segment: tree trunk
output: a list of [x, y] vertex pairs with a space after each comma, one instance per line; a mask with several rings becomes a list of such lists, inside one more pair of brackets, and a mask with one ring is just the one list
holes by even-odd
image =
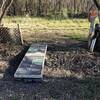
[[93, 0], [97, 8], [100, 10], [100, 5], [98, 0]]
[[7, 11], [13, 2], [13, 0], [4, 0], [0, 9], [0, 25], [2, 21], [2, 19], [4, 15]]

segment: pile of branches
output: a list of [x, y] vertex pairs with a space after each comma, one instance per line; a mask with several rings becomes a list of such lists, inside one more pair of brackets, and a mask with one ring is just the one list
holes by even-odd
[[[82, 78], [85, 77], [83, 78], [88, 77], [93, 77], [97, 76], [96, 77], [100, 75], [100, 57], [98, 57], [93, 54], [85, 49], [79, 47], [75, 48], [71, 48], [73, 47], [66, 49], [68, 50], [48, 51], [48, 57], [47, 55], [48, 60], [46, 61], [46, 65], [48, 68], [49, 69], [60, 69], [59, 72], [62, 69], [67, 72], [70, 71], [71, 75], [70, 73], [71, 76], [74, 72], [74, 76], [77, 75], [78, 75], [78, 78], [81, 74]], [[51, 73], [53, 73], [52, 71]], [[57, 72], [56, 74], [58, 74]]]

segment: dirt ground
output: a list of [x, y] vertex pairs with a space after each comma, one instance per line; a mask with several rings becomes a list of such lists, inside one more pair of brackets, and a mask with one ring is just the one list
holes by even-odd
[[[92, 53], [88, 51], [87, 46], [87, 42], [78, 41], [74, 40], [66, 40], [66, 41], [62, 43], [58, 43], [48, 44], [47, 58], [45, 63], [44, 76], [44, 80], [40, 82], [33, 81], [31, 82], [25, 82], [22, 80], [15, 80], [13, 76], [17, 68], [25, 54], [29, 46], [29, 45], [20, 46], [16, 45], [17, 46], [10, 44], [0, 44], [0, 93], [0, 100], [100, 100], [100, 54], [98, 53]], [[3, 73], [3, 77], [2, 79], [2, 75]]]

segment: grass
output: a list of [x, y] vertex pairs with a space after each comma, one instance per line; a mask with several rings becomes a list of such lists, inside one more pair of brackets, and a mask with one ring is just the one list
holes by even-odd
[[71, 39], [86, 40], [88, 36], [89, 30], [89, 23], [87, 19], [74, 19], [58, 20], [50, 20], [42, 18], [26, 17], [5, 17], [3, 20], [4, 27], [5, 26], [12, 28], [15, 27], [16, 29], [18, 23], [20, 26], [21, 31], [24, 39], [28, 41], [43, 40], [65, 40], [71, 38]]
[[[31, 99], [38, 100], [100, 100], [100, 80], [98, 79], [87, 79], [83, 80], [69, 79], [67, 77], [69, 77], [71, 73], [68, 71], [63, 70], [61, 74], [63, 73], [64, 75], [66, 74], [66, 78], [61, 78], [52, 77], [52, 79], [49, 79], [49, 81], [39, 84], [28, 84], [18, 82], [17, 84], [15, 81], [15, 83], [11, 81], [11, 84], [9, 80], [8, 84], [5, 80], [4, 88], [2, 82], [0, 82], [2, 87], [0, 88], [3, 90], [4, 96], [6, 95], [13, 94], [8, 98], [12, 98], [9, 100], [20, 100], [18, 99], [25, 100], [33, 100]], [[14, 17], [5, 17], [3, 20], [4, 27], [5, 26], [12, 28], [17, 27], [17, 24], [19, 24], [21, 29], [22, 34], [25, 40], [30, 41], [36, 41], [60, 40], [72, 39], [81, 40], [86, 40], [88, 35], [89, 28], [89, 24], [87, 20], [87, 19], [73, 19], [59, 20], [49, 20], [40, 18]], [[27, 94], [27, 87], [30, 90]], [[5, 86], [7, 85], [8, 87], [6, 88]], [[68, 99], [68, 98], [72, 98], [73, 99]], [[5, 51], [9, 51], [8, 49]], [[13, 47], [12, 50], [14, 47], [13, 45]], [[11, 49], [10, 51], [12, 51]], [[19, 47], [18, 48], [19, 50]], [[41, 99], [42, 98], [44, 99]], [[75, 98], [77, 99], [74, 99]]]

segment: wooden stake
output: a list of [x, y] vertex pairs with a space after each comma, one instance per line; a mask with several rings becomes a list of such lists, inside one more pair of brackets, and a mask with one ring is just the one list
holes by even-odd
[[19, 24], [17, 24], [19, 33], [21, 38], [21, 44], [23, 45], [24, 44], [22, 34], [21, 35]]

